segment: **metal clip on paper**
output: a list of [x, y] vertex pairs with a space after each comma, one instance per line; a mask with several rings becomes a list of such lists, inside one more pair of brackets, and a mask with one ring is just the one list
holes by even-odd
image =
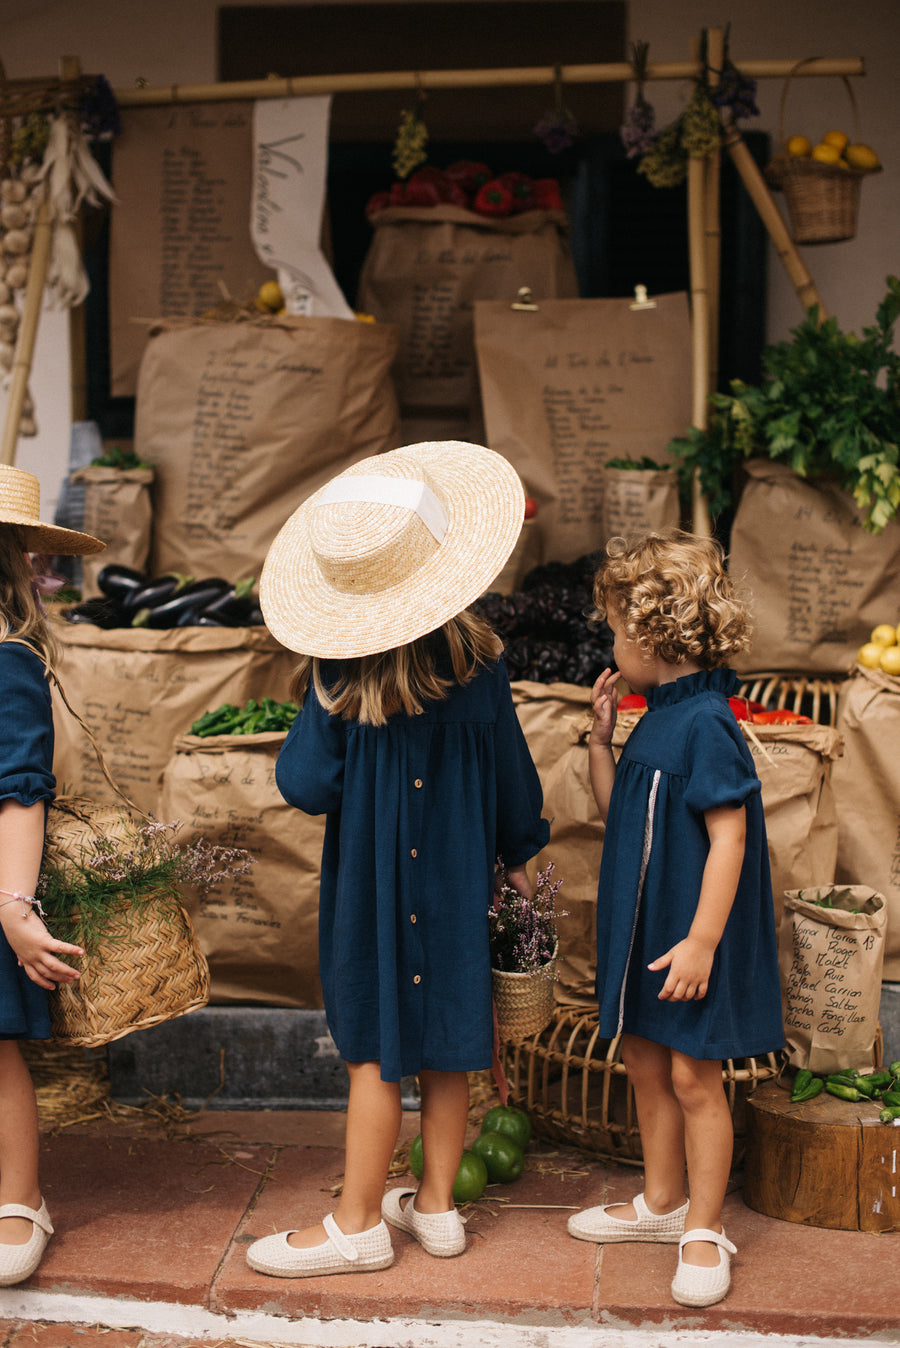
[[540, 308], [533, 300], [531, 289], [527, 286], [523, 286], [518, 289], [516, 300], [511, 305], [512, 310], [520, 311], [537, 312]]
[[646, 286], [639, 284], [634, 287], [635, 299], [628, 307], [634, 311], [657, 309], [657, 304], [655, 300], [649, 299]]

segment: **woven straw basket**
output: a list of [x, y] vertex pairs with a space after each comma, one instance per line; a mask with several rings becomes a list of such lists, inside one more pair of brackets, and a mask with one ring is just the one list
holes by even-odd
[[552, 1018], [555, 1005], [554, 989], [556, 980], [557, 944], [552, 958], [540, 971], [533, 973], [515, 973], [491, 969], [492, 985], [500, 1040], [507, 1042], [516, 1041], [536, 1035], [546, 1027]]
[[[856, 231], [862, 178], [868, 175], [848, 167], [822, 163], [814, 159], [792, 157], [780, 152], [766, 168], [765, 176], [771, 187], [784, 191], [793, 239], [798, 245], [835, 242], [854, 238]], [[780, 107], [780, 142], [785, 143], [784, 126], [785, 104], [792, 75], [813, 57], [797, 63], [785, 81]], [[850, 100], [855, 128], [854, 141], [860, 140], [858, 112], [852, 88], [848, 80], [841, 76]]]
[[[138, 1029], [149, 1027], [206, 1004], [209, 996], [209, 972], [186, 911], [180, 905], [154, 904], [151, 896], [139, 911], [124, 901], [110, 911], [107, 928], [94, 950], [81, 961], [79, 981], [58, 987], [49, 999], [53, 1038], [80, 1047], [99, 1047]], [[124, 810], [76, 797], [60, 797], [49, 809], [45, 858], [57, 867], [75, 863], [89, 852], [91, 837], [104, 836], [126, 845], [135, 824]]]

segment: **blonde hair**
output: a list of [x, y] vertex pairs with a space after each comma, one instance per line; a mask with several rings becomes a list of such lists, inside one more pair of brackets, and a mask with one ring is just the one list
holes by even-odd
[[[425, 701], [444, 699], [453, 683], [464, 684], [471, 680], [482, 665], [499, 657], [502, 651], [502, 642], [482, 618], [467, 609], [433, 632], [410, 643], [381, 653], [340, 661], [338, 678], [329, 688], [325, 686], [321, 661], [315, 657], [304, 657], [294, 674], [290, 689], [291, 697], [302, 705], [311, 681], [320, 704], [332, 714], [376, 726], [385, 724], [389, 717], [401, 711], [411, 715], [421, 712]], [[453, 679], [438, 674], [437, 660], [445, 649], [449, 653]]]
[[24, 529], [14, 524], [0, 523], [0, 642], [13, 638], [30, 645], [48, 666], [52, 663], [55, 652], [55, 645], [34, 587], [34, 574], [26, 550]]
[[750, 644], [751, 630], [749, 615], [726, 571], [724, 551], [716, 540], [672, 529], [651, 534], [631, 545], [623, 539], [612, 539], [607, 546], [608, 559], [595, 576], [593, 598], [598, 616], [603, 617], [611, 610], [621, 622], [626, 638], [642, 651], [675, 666], [693, 660], [706, 669], [719, 667]]

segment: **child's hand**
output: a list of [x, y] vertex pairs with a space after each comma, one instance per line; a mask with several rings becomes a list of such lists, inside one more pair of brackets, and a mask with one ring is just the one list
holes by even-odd
[[53, 938], [36, 913], [32, 912], [23, 920], [16, 914], [14, 919], [3, 923], [4, 931], [20, 965], [32, 982], [47, 990], [52, 990], [60, 983], [72, 983], [80, 977], [79, 972], [63, 962], [57, 956], [81, 957], [85, 952], [79, 947], [62, 942]]
[[660, 1000], [702, 1000], [706, 995], [715, 951], [688, 936], [673, 947], [665, 954], [648, 965], [648, 969], [654, 972], [668, 967], [669, 973], [658, 996]]
[[[529, 900], [533, 898], [533, 889], [528, 877], [525, 865], [507, 869], [507, 880], [510, 886], [525, 898]], [[495, 879], [495, 892], [499, 893], [500, 883], [499, 873]]]
[[614, 674], [608, 667], [596, 680], [591, 690], [590, 698], [594, 716], [594, 722], [591, 733], [591, 740], [607, 746], [611, 741], [616, 722], [618, 697], [618, 690], [615, 686], [621, 676], [617, 670]]

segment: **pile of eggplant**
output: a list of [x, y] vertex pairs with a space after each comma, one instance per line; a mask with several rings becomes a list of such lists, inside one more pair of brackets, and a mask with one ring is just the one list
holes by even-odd
[[97, 582], [102, 594], [80, 602], [67, 610], [65, 616], [69, 622], [90, 624], [106, 629], [126, 627], [165, 629], [193, 626], [240, 627], [263, 625], [263, 617], [254, 593], [255, 578], [251, 578], [235, 583], [216, 577], [198, 578], [173, 572], [152, 576], [120, 564], [108, 564], [98, 573]]

